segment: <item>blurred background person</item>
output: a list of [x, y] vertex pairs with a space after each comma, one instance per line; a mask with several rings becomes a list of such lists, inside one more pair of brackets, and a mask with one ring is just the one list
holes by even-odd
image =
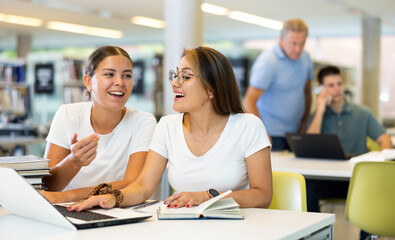
[[245, 106], [247, 111], [261, 118], [265, 125], [271, 138], [273, 151], [287, 150], [289, 147], [285, 138], [285, 133], [290, 132], [305, 132], [311, 104], [311, 81], [313, 78], [313, 68], [312, 61], [309, 54], [303, 50], [308, 34], [308, 27], [304, 21], [300, 19], [292, 19], [285, 22], [281, 31], [280, 39], [278, 43], [270, 49], [261, 53], [256, 60], [251, 70], [250, 85], [247, 90], [244, 101]]

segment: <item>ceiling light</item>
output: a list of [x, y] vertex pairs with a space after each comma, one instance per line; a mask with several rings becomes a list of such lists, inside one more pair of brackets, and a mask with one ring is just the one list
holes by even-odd
[[201, 10], [204, 12], [217, 15], [227, 15], [229, 11], [228, 10], [227, 8], [221, 7], [219, 6], [206, 3], [203, 3], [201, 6]]
[[69, 32], [77, 33], [103, 37], [110, 38], [120, 38], [124, 35], [121, 31], [109, 29], [93, 27], [91, 27], [83, 25], [73, 24], [61, 22], [52, 21], [47, 24], [47, 28], [54, 30], [64, 31]]
[[228, 17], [237, 20], [253, 24], [276, 30], [281, 30], [283, 25], [284, 24], [280, 21], [274, 20], [250, 14], [238, 11], [233, 11], [228, 14]]
[[131, 18], [131, 22], [135, 24], [151, 27], [156, 28], [164, 28], [165, 26], [165, 22], [162, 20], [155, 19], [141, 16], [136, 16]]
[[42, 25], [42, 20], [41, 20], [37, 18], [33, 18], [21, 16], [11, 15], [4, 14], [0, 14], [0, 21], [6, 22], [8, 23], [24, 25], [37, 27]]

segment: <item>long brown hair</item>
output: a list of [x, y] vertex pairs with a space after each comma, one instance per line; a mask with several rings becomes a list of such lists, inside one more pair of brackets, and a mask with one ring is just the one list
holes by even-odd
[[[98, 66], [106, 57], [111, 56], [115, 56], [120, 55], [124, 56], [129, 60], [133, 67], [133, 63], [128, 53], [123, 49], [119, 47], [115, 46], [102, 46], [94, 51], [94, 52], [90, 54], [86, 63], [85, 68], [85, 74], [90, 76], [91, 78], [94, 75]], [[86, 94], [90, 99], [90, 93], [88, 89], [86, 90]]]
[[198, 47], [194, 49], [185, 49], [181, 57], [186, 57], [191, 64], [194, 70], [199, 76], [199, 78], [207, 92], [211, 92], [213, 96], [212, 100], [215, 111], [220, 114], [239, 113], [244, 113], [244, 110], [238, 86], [232, 67], [228, 59], [222, 54], [216, 50], [208, 47]]

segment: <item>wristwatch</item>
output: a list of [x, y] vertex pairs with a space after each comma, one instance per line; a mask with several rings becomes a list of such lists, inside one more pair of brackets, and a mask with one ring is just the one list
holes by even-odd
[[210, 197], [211, 198], [215, 197], [219, 195], [219, 192], [217, 190], [213, 189], [209, 189], [208, 192], [208, 193]]

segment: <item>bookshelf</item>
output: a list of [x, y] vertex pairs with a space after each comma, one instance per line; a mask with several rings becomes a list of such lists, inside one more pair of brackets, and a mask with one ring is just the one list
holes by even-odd
[[37, 66], [50, 66], [53, 70], [53, 88], [51, 92], [44, 92], [40, 93], [36, 92], [34, 97], [35, 115], [32, 121], [37, 124], [45, 125], [49, 128], [52, 119], [60, 105], [65, 104], [84, 101], [88, 100], [85, 94], [85, 86], [83, 82], [84, 63], [85, 63], [86, 56], [72, 56], [66, 55], [60, 52], [36, 52], [34, 53], [30, 53], [27, 57], [27, 82], [34, 85], [37, 80], [36, 75]]
[[31, 95], [30, 86], [26, 82], [26, 66], [24, 61], [16, 59], [17, 60], [0, 60], [0, 125], [7, 125], [11, 121], [16, 121], [16, 119], [25, 120], [31, 113], [31, 109], [30, 105], [31, 101]]
[[83, 81], [85, 63], [82, 59], [78, 59], [69, 57], [65, 57], [63, 60], [62, 76], [63, 96], [63, 103], [67, 104], [70, 103], [88, 101], [88, 97], [85, 95], [85, 91], [86, 87]]

